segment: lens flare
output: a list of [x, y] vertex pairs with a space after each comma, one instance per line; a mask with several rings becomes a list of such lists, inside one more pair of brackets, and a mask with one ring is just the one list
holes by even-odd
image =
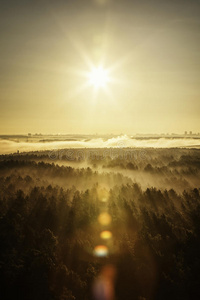
[[108, 198], [104, 197], [100, 200], [105, 203], [106, 201], [107, 203], [107, 199]]
[[109, 252], [107, 247], [104, 245], [99, 245], [95, 247], [94, 250], [94, 255], [98, 257], [105, 257], [107, 256]]
[[111, 222], [111, 216], [106, 212], [102, 213], [101, 213], [98, 218], [98, 220], [101, 225], [109, 225]]
[[109, 231], [103, 231], [100, 233], [100, 237], [105, 240], [111, 239], [112, 237], [112, 233]]
[[95, 300], [114, 300], [115, 298], [115, 283], [116, 273], [116, 269], [114, 266], [110, 265], [105, 265], [100, 272], [99, 276], [95, 279], [93, 286], [93, 295]]

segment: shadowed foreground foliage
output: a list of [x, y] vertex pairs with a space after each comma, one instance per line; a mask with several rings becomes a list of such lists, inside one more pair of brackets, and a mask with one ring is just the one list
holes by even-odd
[[[178, 193], [173, 190], [157, 189], [153, 187], [142, 190], [140, 186], [122, 175], [109, 173], [100, 175], [89, 168], [79, 170], [69, 167], [60, 167], [52, 164], [23, 161], [8, 160], [1, 161], [0, 168], [0, 275], [1, 299], [52, 299], [72, 300], [77, 299], [84, 300], [93, 299], [91, 292], [92, 285], [102, 266], [106, 264], [111, 264], [115, 266], [117, 273], [115, 285], [116, 299], [150, 299], [200, 299], [200, 294], [200, 191], [199, 187]], [[100, 241], [99, 235], [102, 229], [107, 229], [111, 231], [113, 236], [111, 240], [103, 242], [109, 247], [109, 256], [104, 258], [95, 257], [92, 250]], [[98, 222], [98, 216], [103, 211], [107, 211], [112, 218], [112, 223], [106, 227], [102, 227]], [[85, 189], [78, 190], [76, 183], [84, 181]], [[70, 180], [71, 187], [67, 186]]]

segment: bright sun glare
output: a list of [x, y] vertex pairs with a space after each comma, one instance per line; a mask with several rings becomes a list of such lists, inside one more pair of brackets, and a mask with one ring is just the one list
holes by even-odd
[[109, 81], [109, 77], [108, 76], [107, 71], [100, 66], [101, 67], [93, 68], [91, 71], [89, 75], [89, 80], [90, 84], [97, 88], [101, 87], [105, 87], [108, 81]]

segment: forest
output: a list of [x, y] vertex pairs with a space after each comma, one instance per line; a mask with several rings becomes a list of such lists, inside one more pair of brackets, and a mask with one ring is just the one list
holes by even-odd
[[200, 182], [200, 150], [175, 148], [167, 149], [134, 149], [123, 148], [119, 149], [69, 149], [0, 155], [0, 291], [1, 299], [60, 300], [161, 300], [174, 299], [179, 300], [200, 299]]

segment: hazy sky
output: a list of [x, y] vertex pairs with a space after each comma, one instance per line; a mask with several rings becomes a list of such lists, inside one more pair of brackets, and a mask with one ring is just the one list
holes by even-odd
[[[0, 130], [0, 134], [37, 132], [48, 133], [122, 133], [133, 134], [137, 132], [146, 133], [177, 132], [181, 133], [186, 130], [200, 131], [200, 2], [192, 0], [145, 1], [141, 0], [62, 0], [18, 1], [0, 0], [0, 7]], [[105, 89], [100, 89], [95, 94], [93, 86], [86, 86], [89, 80], [80, 73], [90, 71], [90, 65], [98, 66], [100, 63], [106, 69], [111, 70], [109, 75], [113, 82], [108, 82]]]

